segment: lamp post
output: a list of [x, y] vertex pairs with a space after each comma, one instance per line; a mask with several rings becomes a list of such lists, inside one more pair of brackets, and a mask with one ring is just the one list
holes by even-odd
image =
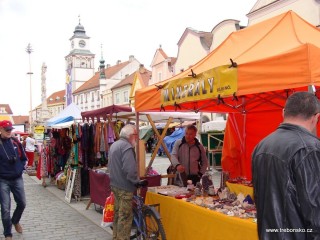
[[29, 55], [29, 72], [26, 73], [29, 75], [30, 87], [30, 108], [29, 125], [29, 132], [31, 132], [31, 125], [33, 120], [32, 117], [32, 80], [31, 82], [32, 78], [32, 74], [33, 74], [31, 70], [31, 54], [33, 51], [31, 44], [29, 43], [26, 48], [25, 50]]

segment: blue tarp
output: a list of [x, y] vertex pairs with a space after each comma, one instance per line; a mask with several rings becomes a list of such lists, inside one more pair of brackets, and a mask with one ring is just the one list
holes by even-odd
[[67, 116], [69, 117], [60, 118], [52, 122], [47, 122], [47, 126], [51, 126], [57, 124], [68, 122], [74, 120], [74, 117], [72, 116]]
[[[163, 140], [167, 148], [170, 153], [171, 154], [175, 141], [182, 138], [183, 137], [185, 133], [185, 129], [183, 128], [178, 128], [169, 136], [165, 136]], [[162, 144], [160, 148], [163, 152], [163, 149]]]

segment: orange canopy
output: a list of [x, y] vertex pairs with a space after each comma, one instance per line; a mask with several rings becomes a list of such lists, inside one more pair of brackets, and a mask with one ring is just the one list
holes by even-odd
[[[177, 111], [228, 112], [229, 116], [225, 133], [222, 161], [223, 170], [230, 172], [231, 177], [243, 176], [251, 180], [251, 154], [254, 147], [259, 141], [273, 131], [282, 121], [282, 109], [288, 96], [296, 91], [307, 91], [310, 85], [314, 85], [316, 90], [320, 88], [320, 31], [293, 12], [290, 11], [233, 33], [219, 46], [212, 52], [189, 69], [177, 75], [170, 79], [137, 91], [135, 95], [135, 108], [137, 112], [146, 111]], [[233, 96], [219, 98], [213, 97], [197, 101], [188, 101], [163, 107], [161, 105], [161, 88], [167, 82], [188, 77], [192, 72], [198, 74], [222, 65], [232, 64], [230, 60], [237, 63], [237, 87]]]
[[[238, 88], [235, 94], [238, 97], [250, 94], [296, 88], [311, 85], [320, 86], [320, 31], [291, 11], [282, 14], [233, 33], [219, 46], [213, 51], [189, 69], [163, 82], [136, 91], [135, 96], [135, 108], [137, 112], [146, 111], [161, 111], [160, 94], [159, 88], [167, 82], [186, 77], [191, 74], [191, 69], [197, 74], [222, 65], [230, 64], [230, 58], [238, 64]], [[222, 106], [217, 99], [209, 99], [199, 102], [185, 102], [176, 106], [166, 106], [165, 110], [191, 111], [190, 110], [209, 112], [237, 112], [239, 101], [237, 102], [235, 98], [230, 98], [232, 107]]]

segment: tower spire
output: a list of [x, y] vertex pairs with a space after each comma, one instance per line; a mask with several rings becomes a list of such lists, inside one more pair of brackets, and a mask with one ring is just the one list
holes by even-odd
[[103, 58], [103, 44], [101, 44], [101, 56], [99, 68], [100, 70], [100, 79], [104, 79], [106, 78], [105, 73], [105, 64], [104, 64], [105, 62]]

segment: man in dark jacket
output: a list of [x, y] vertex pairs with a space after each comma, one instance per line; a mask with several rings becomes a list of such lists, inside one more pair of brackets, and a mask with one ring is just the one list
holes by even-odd
[[314, 239], [320, 239], [320, 142], [316, 136], [318, 119], [320, 114], [320, 108], [318, 99], [314, 94], [307, 92], [296, 92], [288, 98], [283, 112], [284, 120], [277, 130], [261, 141], [256, 147], [252, 156], [252, 171], [254, 191], [254, 196], [257, 210], [258, 230], [259, 239], [269, 240], [286, 239], [295, 240]]
[[[13, 225], [18, 233], [22, 233], [22, 228], [19, 222], [20, 220], [26, 205], [26, 199], [24, 189], [24, 185], [22, 175], [24, 169], [26, 164], [27, 159], [23, 148], [21, 144], [18, 140], [11, 137], [11, 132], [13, 128], [10, 121], [5, 120], [0, 122], [0, 192], [1, 217], [4, 230], [3, 234], [4, 234], [6, 240], [12, 240], [12, 234], [11, 230]], [[10, 191], [12, 193], [17, 205], [12, 217], [11, 219], [10, 214], [11, 204]]]

